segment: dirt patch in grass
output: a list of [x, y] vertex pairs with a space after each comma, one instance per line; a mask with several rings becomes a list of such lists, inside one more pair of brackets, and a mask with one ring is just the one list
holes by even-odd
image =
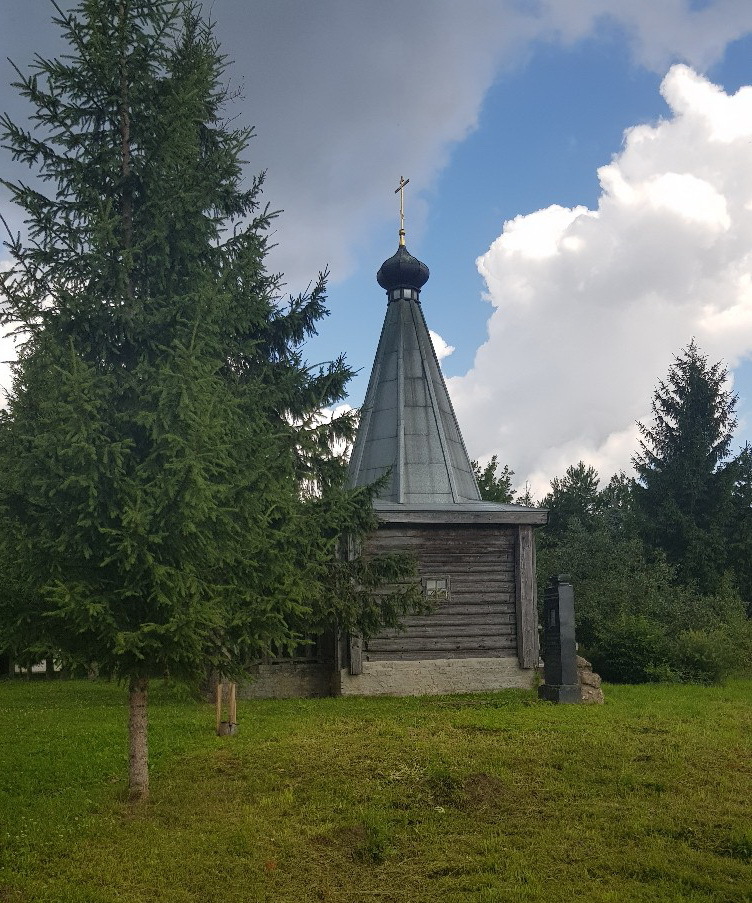
[[312, 845], [325, 848], [333, 848], [352, 855], [358, 849], [364, 845], [367, 839], [366, 827], [360, 823], [355, 825], [341, 825], [333, 828], [329, 831], [313, 835], [310, 839]]
[[345, 858], [358, 862], [382, 864], [393, 849], [394, 837], [388, 819], [370, 817], [366, 815], [361, 823], [338, 826], [327, 832], [315, 835], [310, 839], [313, 845], [336, 853]]
[[232, 778], [240, 778], [243, 774], [243, 762], [242, 758], [231, 750], [220, 750], [214, 755], [212, 763], [212, 770], [215, 775]]
[[504, 783], [496, 776], [485, 772], [479, 772], [468, 775], [462, 782], [460, 798], [462, 807], [469, 810], [486, 810], [499, 807], [509, 795]]
[[0, 903], [23, 903], [24, 900], [29, 898], [23, 898], [19, 892], [7, 887], [0, 886]]
[[474, 772], [462, 777], [446, 771], [439, 771], [427, 777], [427, 802], [438, 807], [452, 807], [460, 811], [474, 812], [499, 808], [504, 801], [508, 802], [511, 791], [498, 776], [487, 772]]

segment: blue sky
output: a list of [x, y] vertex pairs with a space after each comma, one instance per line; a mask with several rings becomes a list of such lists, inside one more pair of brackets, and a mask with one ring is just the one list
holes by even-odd
[[[625, 127], [654, 120], [667, 110], [658, 90], [661, 76], [632, 63], [623, 35], [611, 28], [599, 37], [584, 39], [572, 47], [538, 42], [512, 71], [500, 74], [484, 98], [477, 128], [453, 149], [448, 163], [434, 183], [420, 194], [428, 206], [427, 217], [417, 230], [410, 214], [415, 202], [412, 185], [406, 189], [408, 247], [429, 265], [432, 276], [422, 296], [429, 324], [456, 348], [443, 364], [446, 375], [461, 375], [471, 366], [475, 351], [485, 338], [489, 311], [481, 296], [485, 287], [474, 262], [500, 233], [504, 220], [554, 204], [595, 206], [599, 192], [596, 170], [620, 148]], [[344, 323], [350, 321], [357, 344], [364, 343], [365, 361], [377, 335], [358, 335], [356, 326], [368, 297], [379, 305], [383, 294], [375, 282], [375, 270], [396, 242], [398, 204], [395, 197], [392, 221], [381, 223], [368, 247], [358, 255], [358, 272], [340, 284], [333, 283], [330, 295], [332, 308]], [[356, 400], [365, 393], [368, 373], [351, 387]], [[327, 340], [322, 346], [334, 350]]]
[[[408, 248], [432, 270], [422, 298], [428, 324], [454, 351], [441, 360], [470, 455], [484, 459], [495, 453], [540, 495], [550, 479], [582, 457], [607, 477], [628, 464], [635, 447], [635, 419], [648, 417], [652, 388], [694, 334], [710, 357], [734, 364], [735, 389], [740, 393], [740, 442], [752, 437], [752, 296], [744, 277], [752, 265], [752, 121], [752, 107], [742, 96], [732, 109], [721, 97], [752, 83], [752, 4], [746, 0], [633, 0], [627, 5], [608, 0], [451, 0], [322, 0], [314, 5], [297, 0], [215, 0], [211, 7], [223, 47], [234, 62], [232, 77], [245, 95], [233, 112], [258, 130], [249, 154], [249, 173], [266, 168], [268, 201], [285, 209], [276, 226], [272, 266], [285, 272], [290, 291], [302, 290], [320, 267], [330, 266], [330, 314], [306, 352], [312, 363], [345, 352], [360, 374], [351, 385], [350, 404], [361, 403], [385, 309], [385, 296], [374, 280], [377, 266], [397, 248], [398, 200], [393, 193], [401, 175], [411, 179], [405, 198]], [[36, 50], [48, 55], [58, 49], [46, 2], [9, 0], [0, 14], [0, 53], [24, 65]], [[18, 118], [22, 110], [8, 88], [13, 71], [0, 65], [0, 105]], [[0, 193], [0, 208], [15, 226], [14, 213]], [[649, 131], [626, 140], [624, 131], [642, 125]]]

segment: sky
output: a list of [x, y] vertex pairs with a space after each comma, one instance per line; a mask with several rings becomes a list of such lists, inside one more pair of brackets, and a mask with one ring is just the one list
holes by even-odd
[[[329, 315], [305, 350], [311, 364], [345, 354], [357, 372], [347, 403], [362, 403], [387, 301], [374, 273], [397, 248], [399, 178], [411, 179], [405, 193], [407, 245], [432, 271], [421, 297], [469, 454], [485, 463], [493, 453], [541, 498], [553, 478], [581, 459], [596, 467], [603, 480], [624, 469], [637, 449], [637, 421], [649, 422], [652, 390], [693, 336], [710, 361], [724, 360], [739, 398], [737, 444], [752, 439], [752, 86], [752, 2], [748, 0], [496, 0], [215, 0], [206, 6], [231, 65], [227, 76], [241, 95], [228, 112], [257, 131], [248, 153], [248, 175], [266, 170], [265, 198], [278, 211], [270, 267], [284, 274], [287, 292], [299, 293], [325, 268], [329, 268]], [[3, 0], [0, 10], [0, 53], [25, 69], [35, 53], [50, 57], [62, 51], [46, 0]], [[14, 70], [6, 61], [0, 64], [0, 108], [21, 121], [27, 111], [10, 86]], [[0, 210], [15, 230], [23, 225], [1, 191]], [[0, 173], [20, 176], [3, 151]]]

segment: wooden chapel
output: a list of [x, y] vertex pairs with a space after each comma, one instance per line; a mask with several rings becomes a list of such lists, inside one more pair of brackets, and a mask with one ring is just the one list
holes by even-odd
[[508, 687], [532, 687], [539, 657], [533, 526], [546, 523], [546, 510], [482, 501], [454, 411], [422, 311], [420, 294], [429, 277], [428, 267], [407, 251], [402, 200], [398, 250], [378, 269], [377, 282], [387, 294], [387, 308], [350, 464], [350, 485], [366, 485], [387, 474], [387, 483], [375, 502], [379, 528], [366, 542], [363, 551], [410, 551], [416, 558], [424, 592], [436, 605], [431, 614], [406, 617], [402, 630], [386, 630], [367, 640], [349, 636], [331, 688], [335, 694], [417, 694], [484, 691]]
[[415, 556], [424, 593], [434, 604], [431, 614], [407, 616], [400, 630], [389, 629], [369, 638], [323, 636], [301, 649], [301, 655], [268, 659], [251, 669], [251, 681], [240, 685], [239, 695], [246, 698], [339, 695], [416, 695], [532, 687], [539, 662], [534, 527], [546, 523], [546, 510], [482, 501], [422, 310], [420, 293], [429, 278], [429, 268], [406, 250], [402, 193], [406, 180], [400, 180], [400, 223], [398, 251], [379, 268], [376, 281], [387, 294], [387, 307], [350, 463], [349, 480], [352, 486], [367, 485], [386, 475], [385, 485], [374, 503], [379, 528], [363, 544], [362, 554], [406, 550]]

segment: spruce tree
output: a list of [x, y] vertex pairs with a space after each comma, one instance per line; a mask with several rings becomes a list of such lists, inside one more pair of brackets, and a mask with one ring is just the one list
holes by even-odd
[[[306, 295], [281, 303], [280, 280], [265, 268], [270, 212], [261, 205], [261, 177], [244, 184], [241, 160], [252, 134], [225, 121], [225, 65], [210, 28], [192, 5], [182, 0], [83, 0], [72, 13], [57, 12], [70, 52], [59, 60], [36, 59], [31, 75], [19, 74], [18, 88], [34, 107], [32, 132], [3, 117], [4, 142], [15, 158], [36, 170], [48, 189], [4, 182], [25, 213], [28, 236], [8, 242], [15, 266], [1, 281], [5, 316], [22, 341], [9, 402], [0, 422], [0, 567], [4, 582], [0, 629], [9, 645], [57, 655], [73, 666], [96, 665], [101, 674], [125, 681], [130, 689], [130, 796], [142, 799], [148, 792], [146, 705], [149, 679], [159, 674], [193, 681], [211, 667], [228, 676], [269, 650], [290, 647], [316, 626], [395, 619], [408, 596], [388, 594], [375, 606], [362, 606], [357, 587], [367, 590], [380, 578], [374, 563], [349, 567], [334, 555], [345, 532], [360, 533], [372, 525], [369, 492], [342, 488], [342, 462], [330, 453], [332, 440], [352, 437], [352, 418], [323, 422], [319, 411], [341, 398], [351, 372], [342, 359], [311, 372], [299, 348], [325, 313], [323, 276]], [[396, 580], [406, 572], [399, 562], [388, 561], [385, 575]]]
[[734, 473], [728, 465], [729, 450], [736, 422], [735, 413], [736, 398], [726, 387], [728, 374], [721, 362], [710, 365], [693, 340], [674, 360], [665, 381], [660, 381], [653, 395], [653, 425], [638, 424], [642, 435], [640, 452], [632, 459], [638, 476], [634, 497], [643, 537], [648, 547], [662, 550], [683, 581], [696, 583], [701, 592], [712, 592], [717, 588], [728, 563], [727, 540]]
[[729, 532], [729, 556], [739, 593], [745, 604], [748, 616], [752, 618], [752, 446], [748, 442], [733, 461], [732, 467], [734, 479], [732, 493], [732, 514]]
[[554, 542], [563, 535], [572, 523], [577, 522], [586, 529], [593, 521], [593, 517], [601, 509], [601, 498], [598, 490], [599, 478], [596, 469], [580, 460], [577, 465], [568, 467], [563, 478], [554, 477], [551, 481], [551, 491], [541, 500], [541, 506], [549, 511], [548, 523], [544, 532], [544, 541]]

